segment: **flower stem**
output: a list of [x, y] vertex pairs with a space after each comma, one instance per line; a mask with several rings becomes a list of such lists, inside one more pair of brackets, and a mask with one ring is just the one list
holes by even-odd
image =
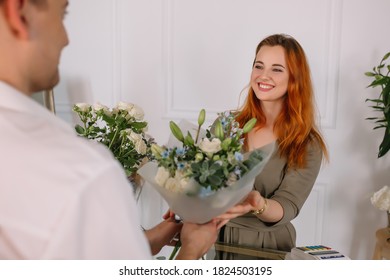
[[195, 144], [199, 143], [198, 142], [199, 135], [201, 126], [198, 126], [196, 137]]
[[119, 132], [119, 130], [117, 127], [114, 135], [113, 138], [112, 138], [110, 143], [108, 147], [111, 151], [111, 148], [116, 139]]
[[169, 260], [173, 260], [181, 246], [181, 244], [180, 239], [176, 244], [169, 258]]

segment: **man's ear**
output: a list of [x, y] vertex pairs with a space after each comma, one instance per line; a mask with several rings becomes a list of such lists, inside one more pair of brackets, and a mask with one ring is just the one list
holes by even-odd
[[3, 6], [4, 4], [4, 11], [6, 20], [12, 33], [16, 36], [21, 39], [28, 39], [29, 35], [27, 23], [25, 15], [26, 5], [29, 5], [28, 0], [5, 0]]

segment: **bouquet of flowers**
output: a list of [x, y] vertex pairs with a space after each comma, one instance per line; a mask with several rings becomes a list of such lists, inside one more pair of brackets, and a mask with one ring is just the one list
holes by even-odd
[[244, 133], [248, 133], [255, 125], [257, 119], [252, 119], [241, 129], [236, 121], [233, 113], [229, 112], [219, 113], [212, 129], [200, 130], [205, 120], [205, 110], [200, 111], [197, 127], [187, 122], [181, 122], [179, 126], [171, 120], [170, 127], [173, 137], [168, 145], [160, 146], [154, 143], [151, 148], [154, 159], [139, 169], [138, 173], [156, 189], [164, 198], [172, 211], [186, 221], [198, 223], [204, 223], [221, 214], [240, 201], [253, 189], [254, 178], [259, 174], [267, 161], [271, 151], [256, 150], [250, 153], [242, 154], [243, 138]]
[[93, 106], [85, 103], [78, 103], [73, 106], [73, 111], [77, 113], [82, 125], [78, 124], [74, 128], [79, 135], [88, 139], [92, 139], [105, 145], [110, 149], [116, 159], [120, 162], [129, 178], [135, 175], [141, 164], [151, 158], [151, 153], [150, 149], [153, 139], [148, 137], [145, 133], [147, 129], [147, 122], [144, 121], [144, 111], [138, 106], [131, 103], [119, 102], [116, 107], [110, 109], [106, 106], [98, 103]]

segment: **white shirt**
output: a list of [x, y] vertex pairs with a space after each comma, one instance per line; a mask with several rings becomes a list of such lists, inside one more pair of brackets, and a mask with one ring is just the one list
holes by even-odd
[[59, 119], [32, 99], [0, 81], [0, 259], [151, 259], [151, 252], [145, 236], [141, 230], [139, 218], [131, 187], [121, 166], [104, 146], [87, 140], [77, 136], [71, 126]]

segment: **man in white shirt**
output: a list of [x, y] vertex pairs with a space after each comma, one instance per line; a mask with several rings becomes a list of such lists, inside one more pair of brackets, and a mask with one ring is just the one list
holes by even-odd
[[177, 259], [196, 259], [203, 255], [215, 241], [218, 229], [215, 221], [202, 225], [185, 223], [181, 225], [168, 218], [145, 234], [141, 230], [136, 207], [131, 188], [120, 165], [102, 145], [94, 144], [76, 136], [72, 128], [30, 98], [32, 93], [54, 87], [59, 81], [58, 65], [61, 51], [69, 42], [63, 23], [68, 0], [0, 0], [0, 156], [0, 259], [148, 259], [170, 241], [175, 234], [180, 231], [182, 246]]

